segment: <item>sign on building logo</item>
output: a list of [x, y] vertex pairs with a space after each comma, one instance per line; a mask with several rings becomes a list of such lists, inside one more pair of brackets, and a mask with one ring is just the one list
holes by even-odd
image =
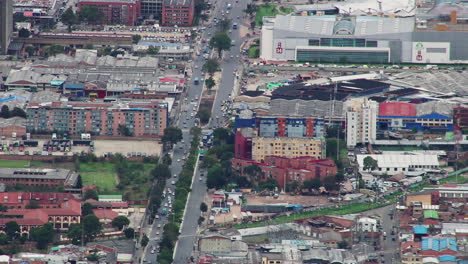
[[277, 43], [276, 52], [278, 54], [282, 54], [283, 52], [283, 50], [282, 43], [280, 42]]
[[416, 59], [417, 61], [421, 61], [423, 60], [422, 51], [424, 48], [423, 44], [420, 42], [418, 42], [415, 47], [416, 52], [417, 50]]

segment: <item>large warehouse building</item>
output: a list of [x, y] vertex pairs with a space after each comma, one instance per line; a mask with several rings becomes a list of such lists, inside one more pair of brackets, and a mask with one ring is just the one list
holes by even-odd
[[350, 63], [451, 63], [463, 61], [468, 61], [468, 43], [464, 40], [468, 39], [468, 15], [468, 8], [461, 4], [447, 3], [435, 3], [432, 9], [418, 8], [417, 12], [405, 16], [391, 15], [357, 15], [351, 14], [301, 16], [295, 15], [279, 15], [275, 17], [264, 17], [261, 38], [261, 52], [260, 57], [265, 60], [284, 61]]

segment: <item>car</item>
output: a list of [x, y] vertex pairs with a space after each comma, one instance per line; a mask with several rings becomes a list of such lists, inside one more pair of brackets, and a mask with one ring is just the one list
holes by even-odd
[[195, 69], [198, 69], [199, 68], [198, 65], [195, 65]]
[[158, 231], [157, 230], [156, 235], [160, 235], [160, 232]]
[[151, 254], [155, 254], [155, 250], [152, 249], [151, 252]]
[[204, 180], [200, 177], [199, 180], [200, 181]]
[[159, 224], [158, 223], [157, 228], [161, 228], [161, 224]]
[[177, 159], [177, 162], [180, 162], [181, 160], [182, 159]]
[[173, 177], [176, 178], [177, 176], [177, 174], [174, 174]]

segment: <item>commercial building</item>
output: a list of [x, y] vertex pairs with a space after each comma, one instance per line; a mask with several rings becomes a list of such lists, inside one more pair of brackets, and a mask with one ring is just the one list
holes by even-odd
[[94, 135], [111, 136], [118, 136], [155, 137], [162, 136], [164, 131], [168, 124], [168, 104], [163, 102], [154, 101], [130, 102], [115, 102], [111, 103], [101, 102], [91, 102], [87, 103], [73, 102], [55, 102], [47, 105], [43, 105], [36, 103], [30, 103], [26, 109], [27, 115], [27, 131], [31, 133], [43, 133], [47, 132], [66, 133], [70, 135], [79, 135], [82, 133], [90, 133]]
[[253, 179], [256, 181], [264, 181], [270, 178], [276, 179], [282, 189], [284, 189], [288, 183], [297, 182], [301, 185], [304, 181], [318, 178], [323, 179], [328, 176], [334, 176], [337, 172], [337, 168], [332, 160], [328, 159], [317, 159], [310, 157], [287, 158], [274, 156], [266, 156], [264, 163], [255, 162], [255, 161], [247, 159], [237, 159], [235, 158], [231, 159], [232, 167], [241, 175], [245, 177], [251, 176], [248, 171], [245, 171], [245, 168], [252, 165], [257, 165], [261, 170], [257, 178]]
[[459, 106], [459, 107], [454, 108], [453, 119], [453, 123], [456, 130], [463, 130], [468, 129], [468, 108]]
[[[382, 11], [374, 15], [369, 15], [369, 12], [376, 12], [370, 6], [376, 5], [376, 1], [359, 1], [359, 7], [352, 4], [341, 10], [338, 4], [339, 14], [331, 9], [318, 10], [309, 12], [301, 10], [301, 15], [279, 15], [275, 17], [264, 17], [261, 36], [261, 51], [260, 58], [265, 60], [282, 61], [349, 63], [454, 63], [468, 60], [468, 52], [463, 40], [468, 38], [468, 31], [466, 27], [467, 18], [466, 14], [468, 9], [465, 3], [453, 1], [425, 1], [424, 4], [405, 1], [389, 1], [402, 7], [393, 7], [392, 12]], [[314, 8], [315, 4], [310, 6], [310, 10]], [[382, 6], [382, 1], [377, 3]]]
[[252, 160], [259, 162], [263, 162], [266, 156], [277, 156], [289, 158], [294, 158], [308, 156], [317, 159], [321, 159], [325, 157], [325, 143], [324, 138], [299, 138], [277, 137], [254, 137], [252, 140]]
[[183, 26], [181, 27], [191, 26], [193, 22], [195, 9], [195, 0], [163, 0], [162, 11], [162, 25], [167, 26]]
[[354, 99], [346, 102], [346, 139], [348, 147], [353, 147], [359, 144], [363, 144], [371, 142], [376, 139], [376, 135], [377, 129], [376, 125], [379, 103], [370, 100], [364, 99]]
[[163, 0], [141, 0], [141, 15], [146, 19], [152, 18], [155, 19], [160, 19], [161, 17]]
[[2, 118], [0, 118], [0, 136], [10, 137], [14, 135], [17, 137], [20, 137], [26, 134], [26, 119], [25, 119], [21, 117], [13, 117], [8, 119]]
[[435, 154], [421, 154], [415, 155], [407, 154], [383, 154], [379, 155], [375, 154], [357, 154], [357, 162], [359, 166], [359, 170], [361, 173], [370, 171], [364, 170], [364, 160], [367, 156], [377, 161], [377, 168], [371, 172], [375, 174], [385, 175], [394, 175], [400, 173], [406, 173], [412, 171], [421, 171], [438, 169], [439, 165], [438, 156]]
[[72, 187], [76, 186], [78, 178], [78, 174], [74, 171], [63, 169], [32, 169], [10, 168], [0, 168], [0, 182], [1, 182], [7, 185], [12, 185], [21, 184], [31, 186], [57, 187], [56, 186]]
[[10, 209], [25, 209], [32, 202], [44, 208], [59, 208], [62, 203], [71, 200], [77, 200], [72, 194], [68, 193], [55, 193], [57, 192], [49, 193], [21, 192], [0, 192], [0, 203]]
[[5, 54], [7, 53], [10, 40], [13, 29], [13, 0], [0, 0], [0, 54]]
[[95, 7], [101, 11], [103, 16], [102, 22], [106, 24], [118, 24], [132, 26], [137, 25], [141, 7], [140, 4], [140, 0], [81, 0], [78, 4], [78, 9], [80, 10], [84, 7]]

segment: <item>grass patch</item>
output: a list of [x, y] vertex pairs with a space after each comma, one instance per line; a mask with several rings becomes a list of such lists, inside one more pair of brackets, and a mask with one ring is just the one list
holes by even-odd
[[264, 5], [259, 5], [256, 13], [255, 20], [256, 26], [261, 26], [262, 24], [262, 20], [264, 16], [274, 16], [278, 14], [278, 12], [276, 9], [276, 5], [270, 4], [262, 4]]
[[80, 163], [80, 167], [79, 171], [82, 172], [94, 172], [98, 171], [105, 172], [105, 171], [110, 172], [114, 171], [114, 164], [113, 164], [109, 162], [91, 162], [87, 163]]
[[251, 58], [259, 58], [260, 48], [260, 47], [256, 45], [253, 45], [249, 47], [248, 53], [248, 57]]
[[29, 161], [23, 160], [0, 160], [0, 167], [5, 168], [29, 168], [30, 164]]
[[285, 14], [289, 14], [293, 12], [293, 9], [291, 8], [287, 8], [282, 6], [279, 8], [281, 12]]
[[99, 188], [99, 192], [100, 194], [104, 194], [106, 192], [110, 192], [115, 191], [116, 181], [116, 176], [114, 173], [110, 172], [83, 172], [85, 173], [80, 173], [80, 174], [82, 178], [83, 185], [95, 185]]

